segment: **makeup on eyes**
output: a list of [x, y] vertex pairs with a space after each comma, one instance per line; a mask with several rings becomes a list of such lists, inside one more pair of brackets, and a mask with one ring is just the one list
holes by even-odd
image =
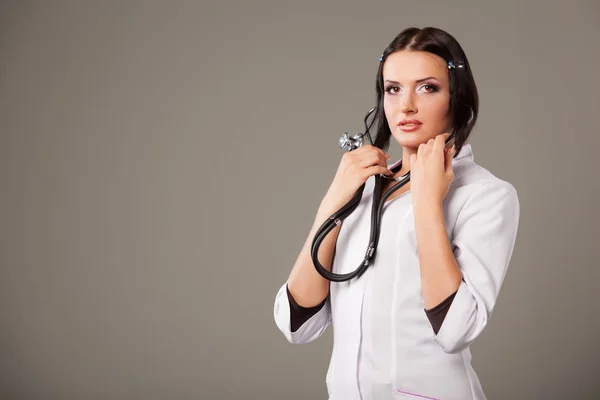
[[[434, 93], [438, 91], [439, 91], [439, 87], [437, 84], [431, 83], [424, 83], [418, 87], [419, 89], [423, 87], [427, 87], [430, 89], [425, 91], [427, 92], [425, 93]], [[400, 86], [391, 84], [387, 86], [386, 86], [384, 90], [389, 93], [392, 94], [396, 94], [391, 92], [391, 90], [396, 88], [400, 88]]]
[[[429, 77], [422, 78], [415, 81], [414, 81], [416, 85], [418, 85], [422, 83], [426, 83], [426, 85], [430, 86], [437, 90], [438, 88], [439, 90], [439, 80], [436, 78], [432, 76], [427, 76]], [[385, 80], [384, 82], [386, 89], [384, 90], [389, 91], [387, 90], [393, 87], [399, 87], [403, 86], [398, 82], [393, 80]]]

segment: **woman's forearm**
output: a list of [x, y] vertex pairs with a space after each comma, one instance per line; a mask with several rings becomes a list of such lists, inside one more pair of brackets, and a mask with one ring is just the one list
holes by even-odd
[[418, 254], [420, 267], [423, 296], [426, 310], [436, 306], [453, 293], [457, 291], [462, 279], [462, 274], [451, 248], [451, 244], [448, 238], [444, 218], [442, 205], [436, 203], [415, 208], [415, 225], [418, 247]]
[[[304, 307], [311, 307], [319, 304], [325, 299], [329, 292], [329, 281], [321, 276], [316, 270], [311, 255], [311, 246], [317, 230], [334, 212], [338, 211], [341, 206], [329, 203], [325, 199], [321, 204], [317, 213], [314, 223], [302, 249], [288, 278], [288, 288], [297, 304]], [[325, 237], [320, 246], [318, 256], [319, 261], [324, 268], [330, 271], [333, 263], [334, 251], [341, 225], [338, 225]]]

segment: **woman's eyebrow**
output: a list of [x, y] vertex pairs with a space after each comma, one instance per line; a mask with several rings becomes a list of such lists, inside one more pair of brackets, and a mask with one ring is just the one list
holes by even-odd
[[[439, 81], [438, 79], [432, 76], [428, 76], [430, 77], [423, 78], [415, 81], [415, 83], [419, 83], [425, 81], [429, 79], [433, 79], [437, 81]], [[391, 80], [385, 80], [385, 82], [395, 84], [399, 84], [399, 82]]]

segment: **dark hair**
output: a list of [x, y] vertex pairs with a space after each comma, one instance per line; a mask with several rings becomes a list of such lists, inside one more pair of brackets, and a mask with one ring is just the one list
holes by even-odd
[[439, 28], [429, 27], [422, 28], [410, 27], [399, 33], [386, 48], [381, 57], [376, 78], [376, 104], [373, 120], [370, 124], [377, 122], [376, 138], [373, 145], [384, 150], [389, 148], [391, 132], [386, 120], [383, 104], [384, 91], [383, 76], [383, 65], [387, 57], [392, 53], [403, 50], [418, 51], [425, 51], [439, 56], [447, 62], [462, 63], [462, 68], [449, 69], [450, 109], [453, 116], [452, 123], [455, 134], [456, 155], [458, 154], [469, 136], [473, 127], [477, 121], [479, 100], [476, 85], [466, 56], [461, 46], [453, 36]]

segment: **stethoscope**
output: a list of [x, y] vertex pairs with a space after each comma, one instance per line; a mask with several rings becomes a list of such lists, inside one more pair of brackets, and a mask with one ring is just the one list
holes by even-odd
[[[339, 282], [347, 281], [360, 276], [365, 272], [374, 256], [377, 248], [380, 234], [380, 224], [384, 206], [386, 201], [392, 194], [410, 181], [410, 170], [404, 175], [397, 178], [376, 174], [371, 215], [371, 229], [369, 243], [364, 259], [357, 269], [352, 272], [344, 274], [333, 273], [324, 268], [318, 260], [318, 250], [325, 237], [357, 208], [362, 197], [366, 182], [359, 188], [353, 198], [345, 205], [326, 220], [316, 232], [311, 246], [311, 256], [315, 267], [319, 274], [330, 281]], [[346, 131], [339, 139], [339, 147], [348, 151], [352, 151], [363, 145], [363, 136], [367, 136], [371, 144], [373, 143], [369, 130], [373, 122], [367, 124], [368, 118], [376, 108], [371, 108], [364, 118], [365, 133], [358, 133], [351, 137]], [[394, 186], [389, 189], [379, 198], [381, 190], [382, 179], [393, 180], [397, 182]], [[390, 170], [396, 173], [402, 165], [401, 159], [397, 166]], [[446, 140], [446, 145], [454, 138], [455, 133], [453, 132]]]

